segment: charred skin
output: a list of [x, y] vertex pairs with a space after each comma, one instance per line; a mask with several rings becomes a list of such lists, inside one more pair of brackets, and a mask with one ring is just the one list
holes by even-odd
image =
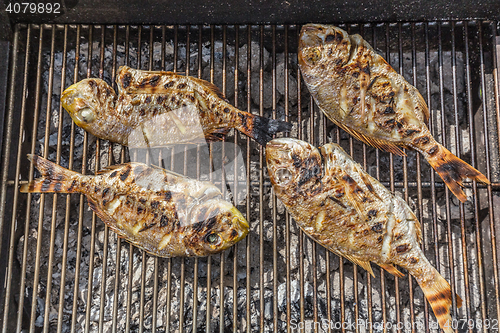
[[400, 75], [358, 35], [349, 35], [343, 30], [334, 26], [309, 24], [302, 27], [299, 45], [299, 64], [303, 78], [316, 103], [329, 119], [350, 134], [369, 145], [399, 155], [404, 155], [402, 148], [414, 149], [420, 152], [443, 179], [452, 192], [463, 202], [468, 199], [462, 190], [462, 180], [466, 178], [474, 179], [489, 184], [488, 179], [478, 171], [461, 160], [435, 141], [426, 125], [429, 118], [429, 111], [425, 102], [419, 92]]
[[101, 79], [88, 79], [80, 81], [66, 89], [61, 98], [62, 103], [77, 125], [98, 137], [132, 147], [140, 148], [164, 146], [175, 143], [191, 143], [220, 140], [231, 128], [235, 128], [263, 145], [276, 133], [290, 130], [291, 124], [282, 121], [263, 118], [237, 109], [227, 102], [216, 86], [206, 81], [169, 72], [149, 72], [132, 69], [128, 67], [121, 67], [117, 76], [118, 95]]
[[[271, 140], [266, 147], [266, 158], [268, 171], [274, 191], [303, 231], [316, 241], [331, 251], [350, 260], [364, 268], [373, 275], [370, 262], [374, 262], [395, 276], [404, 276], [393, 265], [401, 266], [413, 275], [424, 291], [442, 327], [446, 327], [446, 321], [450, 319], [451, 287], [427, 260], [419, 245], [421, 241], [420, 223], [404, 200], [394, 195], [375, 179], [370, 176], [337, 145], [329, 143], [321, 148], [321, 153], [313, 146], [305, 142], [288, 138]], [[460, 305], [460, 296], [456, 301]]]
[[42, 177], [22, 186], [21, 192], [85, 193], [87, 197], [89, 206], [114, 232], [136, 246], [152, 254], [163, 257], [186, 256], [204, 256], [222, 251], [245, 237], [248, 232], [248, 224], [239, 211], [229, 203], [222, 199], [220, 191], [211, 183], [198, 181], [177, 175], [160, 168], [150, 167], [140, 163], [131, 163], [113, 166], [104, 170], [95, 176], [86, 176], [63, 168], [39, 156], [29, 155], [30, 159], [41, 173]]

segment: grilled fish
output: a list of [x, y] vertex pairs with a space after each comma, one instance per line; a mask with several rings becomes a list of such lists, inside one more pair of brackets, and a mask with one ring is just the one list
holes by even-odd
[[303, 78], [317, 105], [330, 120], [359, 140], [375, 147], [399, 155], [405, 155], [400, 147], [414, 149], [421, 153], [459, 200], [465, 202], [467, 198], [462, 189], [462, 179], [469, 178], [488, 184], [488, 179], [480, 172], [454, 155], [434, 139], [426, 125], [429, 117], [428, 107], [419, 92], [400, 75], [358, 35], [349, 35], [342, 29], [330, 25], [309, 24], [301, 28], [298, 59]]
[[162, 257], [187, 256], [204, 256], [222, 251], [228, 248], [246, 236], [249, 228], [247, 221], [233, 205], [223, 199], [220, 191], [211, 183], [191, 179], [157, 167], [150, 167], [141, 163], [129, 163], [108, 167], [94, 176], [81, 174], [64, 168], [39, 156], [27, 155], [43, 177], [21, 186], [20, 192], [82, 193], [86, 195], [90, 207], [111, 230], [134, 245], [152, 254]]
[[[419, 246], [421, 242], [421, 230], [419, 221], [404, 200], [394, 195], [375, 179], [370, 176], [337, 145], [332, 143], [321, 146], [321, 153], [313, 146], [303, 141], [287, 138], [271, 140], [266, 147], [267, 168], [275, 193], [304, 232], [317, 242], [333, 252], [364, 268], [372, 275], [371, 261], [396, 276], [404, 276], [393, 265], [401, 266], [414, 276], [421, 287], [435, 314], [441, 327], [447, 332], [451, 332], [450, 309], [452, 298], [450, 285], [428, 261]], [[461, 306], [461, 298], [457, 295], [457, 305]]]
[[223, 95], [215, 85], [203, 80], [170, 72], [154, 72], [137, 70], [124, 66], [119, 69], [116, 79], [118, 94], [103, 80], [92, 78], [83, 80], [67, 88], [62, 94], [61, 102], [76, 124], [95, 136], [135, 148], [157, 147], [178, 143], [190, 143], [205, 139], [212, 141], [221, 139], [231, 128], [235, 128], [263, 145], [271, 139], [273, 134], [291, 129], [292, 125], [283, 121], [264, 118], [235, 108], [225, 100]]

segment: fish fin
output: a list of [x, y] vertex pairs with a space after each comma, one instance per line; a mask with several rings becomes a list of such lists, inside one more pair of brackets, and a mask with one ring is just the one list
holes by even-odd
[[287, 122], [275, 119], [271, 119], [267, 118], [241, 111], [237, 111], [241, 113], [237, 117], [239, 123], [233, 126], [246, 135], [252, 138], [264, 147], [270, 139], [271, 141], [273, 135], [279, 132], [288, 132], [292, 129], [292, 124]]
[[371, 138], [365, 135], [338, 122], [335, 122], [338, 126], [351, 135], [357, 139], [371, 146], [399, 156], [405, 156], [406, 154], [396, 145], [392, 143], [377, 139]]
[[116, 221], [112, 219], [109, 215], [102, 211], [95, 201], [89, 196], [87, 196], [87, 202], [92, 211], [95, 212], [98, 217], [109, 227], [111, 231], [115, 232], [120, 238], [126, 238], [126, 236], [121, 229], [117, 227]]
[[225, 100], [225, 96], [224, 95], [217, 86], [210, 82], [200, 79], [192, 77], [189, 78], [208, 89], [213, 93], [217, 95], [217, 97], [221, 98], [221, 99]]
[[206, 140], [210, 142], [211, 141], [219, 141], [223, 140], [225, 136], [226, 136], [230, 129], [228, 128], [221, 128], [212, 130], [209, 131], [204, 133], [205, 137]]
[[405, 276], [406, 275], [402, 273], [392, 265], [390, 264], [379, 264], [379, 266], [388, 272], [393, 275], [401, 278]]
[[462, 189], [462, 180], [468, 178], [481, 182], [485, 184], [490, 184], [489, 180], [480, 172], [453, 154], [441, 145], [437, 144], [439, 148], [438, 152], [435, 152], [432, 157], [426, 154], [426, 158], [429, 163], [439, 175], [454, 195], [462, 202], [466, 202], [467, 198]]
[[115, 165], [110, 165], [102, 168], [102, 169], [97, 171], [96, 174], [96, 175], [100, 175], [107, 172], [118, 169], [124, 166], [126, 164], [113, 164]]
[[430, 114], [430, 112], [424, 99], [422, 95], [420, 94], [416, 88], [415, 87], [414, 92], [417, 97], [417, 101], [418, 105], [422, 108], [424, 117], [424, 122], [427, 126], [428, 125]]
[[41, 173], [42, 177], [32, 181], [27, 184], [23, 184], [20, 188], [20, 192], [25, 193], [43, 192], [52, 193], [72, 193], [77, 191], [76, 185], [72, 180], [76, 181], [75, 177], [81, 175], [76, 172], [69, 170], [54, 163], [44, 158], [32, 154], [28, 154], [28, 158]]
[[[417, 279], [418, 282], [432, 308], [438, 322], [445, 333], [450, 333], [454, 332], [451, 325], [452, 321], [450, 313], [450, 309], [452, 305], [452, 293], [450, 284], [443, 278], [435, 268], [431, 268], [434, 270], [434, 278], [430, 279]], [[462, 303], [461, 297], [456, 294], [457, 306], [460, 307]]]
[[342, 256], [350, 261], [366, 270], [368, 273], [374, 277], [375, 277], [371, 265], [369, 261], [363, 261], [355, 258], [351, 256], [345, 254], [341, 254]]
[[339, 179], [345, 183], [344, 189], [345, 187], [345, 193], [349, 201], [355, 209], [356, 211], [362, 218], [364, 220], [368, 219], [366, 212], [362, 209], [361, 204], [363, 201], [364, 196], [361, 196], [360, 193], [364, 193], [364, 191], [355, 180], [350, 177], [347, 173], [343, 173], [345, 174]]

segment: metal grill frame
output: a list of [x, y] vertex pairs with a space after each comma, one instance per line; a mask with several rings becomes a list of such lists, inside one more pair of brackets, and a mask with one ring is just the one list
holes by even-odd
[[[444, 113], [445, 97], [444, 86], [445, 52], [451, 52], [452, 91], [455, 124], [466, 122], [465, 130], [471, 141], [469, 162], [480, 169], [492, 182], [490, 187], [468, 182], [465, 187], [472, 189], [473, 223], [466, 219], [466, 206], [459, 204], [459, 220], [451, 219], [452, 195], [435, 176], [417, 154], [410, 154], [402, 160], [359, 143], [332, 125], [317, 108], [300, 79], [294, 55], [300, 27], [295, 25], [221, 26], [156, 26], [16, 25], [11, 53], [10, 81], [2, 158], [2, 190], [0, 196], [0, 227], [3, 231], [1, 256], [4, 260], [5, 280], [3, 294], [2, 332], [20, 331], [63, 331], [63, 306], [58, 306], [56, 325], [52, 323], [48, 311], [43, 312], [42, 326], [35, 326], [37, 298], [26, 293], [26, 288], [38, 289], [40, 281], [46, 282], [45, 293], [35, 293], [49, 309], [54, 269], [61, 274], [59, 304], [66, 303], [64, 284], [67, 280], [67, 254], [72, 245], [67, 243], [73, 206], [70, 195], [40, 195], [40, 208], [52, 202], [47, 273], [42, 276], [40, 266], [43, 235], [47, 233], [42, 223], [38, 223], [33, 281], [26, 278], [28, 247], [23, 248], [20, 267], [16, 267], [19, 235], [28, 236], [33, 218], [30, 205], [35, 195], [18, 193], [19, 185], [34, 177], [34, 169], [25, 158], [25, 152], [34, 153], [37, 147], [37, 131], [45, 130], [43, 155], [48, 156], [49, 148], [56, 149], [56, 163], [61, 162], [63, 121], [69, 118], [63, 109], [46, 96], [53, 96], [54, 55], [61, 50], [64, 56], [60, 73], [67, 74], [66, 54], [72, 46], [79, 58], [82, 40], [91, 45], [98, 41], [99, 63], [87, 67], [86, 77], [105, 77], [105, 45], [113, 45], [111, 77], [118, 67], [117, 48], [121, 39], [125, 46], [125, 64], [129, 64], [131, 44], [140, 45], [135, 59], [141, 69], [159, 70], [166, 68], [165, 47], [168, 42], [174, 47], [172, 71], [178, 71], [179, 44], [188, 45], [184, 60], [204, 47], [204, 42], [223, 41], [222, 73], [215, 73], [214, 47], [210, 48], [209, 77], [203, 77], [202, 57], [184, 72], [213, 82], [216, 75], [222, 75], [222, 91], [234, 90], [232, 105], [262, 115], [267, 114], [261, 101], [258, 110], [252, 108], [252, 78], [258, 76], [259, 100], [264, 101], [264, 78], [266, 71], [272, 74], [272, 116], [276, 117], [279, 104], [277, 89], [277, 53], [284, 54], [284, 101], [281, 105], [286, 118], [294, 123], [297, 137], [318, 145], [328, 142], [328, 136], [338, 142], [366, 168], [373, 153], [376, 161], [375, 177], [392, 190], [400, 190], [407, 201], [416, 197], [415, 207], [419, 218], [423, 220], [423, 248], [429, 259], [464, 299], [464, 307], [456, 312], [456, 319], [500, 320], [499, 271], [497, 255], [500, 200], [499, 150], [500, 128], [499, 39], [496, 21], [450, 21], [446, 22], [365, 24], [342, 26], [352, 33], [359, 32], [402, 74], [410, 62], [413, 75], [405, 78], [421, 90], [432, 111], [439, 110], [440, 117], [431, 117], [432, 132], [448, 133], [449, 127]], [[270, 185], [263, 168], [252, 168], [251, 161], [263, 166], [263, 150], [246, 138], [235, 135], [232, 142], [246, 148], [247, 196], [246, 205], [240, 210], [247, 216], [252, 227], [252, 236], [234, 246], [232, 259], [220, 254], [217, 259], [165, 259], [153, 257], [153, 289], [151, 299], [146, 300], [146, 273], [150, 255], [118, 240], [105, 228], [102, 253], [103, 271], [108, 263], [108, 245], [115, 241], [117, 254], [128, 250], [128, 259], [138, 254], [141, 274], [139, 314], [127, 312], [124, 328], [118, 327], [118, 293], [127, 293], [126, 308], [132, 309], [132, 267], [114, 281], [111, 331], [143, 332], [150, 316], [153, 331], [160, 331], [156, 324], [160, 319], [164, 331], [255, 331], [271, 330], [292, 332], [291, 319], [304, 323], [321, 321], [349, 323], [366, 311], [368, 320], [378, 321], [373, 298], [375, 289], [380, 293], [381, 321], [416, 322], [415, 307], [422, 307], [425, 331], [437, 331], [431, 327], [434, 317], [423, 297], [414, 297], [419, 288], [411, 277], [396, 279], [377, 269], [375, 279], [353, 265], [329, 253], [302, 234], [274, 196], [270, 196], [271, 209], [264, 209]], [[100, 221], [92, 213], [88, 276], [81, 276], [83, 220], [89, 218], [83, 194], [79, 195], [75, 277], [88, 281], [87, 300], [92, 297], [96, 233]], [[65, 201], [63, 256], [58, 269], [54, 257], [55, 229], [59, 219], [56, 209], [59, 201]], [[100, 297], [98, 321], [91, 321], [91, 301], [86, 302], [83, 332], [104, 331], [104, 297]], [[464, 69], [466, 120], [459, 117], [457, 49], [463, 57]], [[239, 46], [253, 41], [259, 44], [258, 72], [252, 68], [251, 47], [247, 47], [245, 71], [239, 71]], [[206, 303], [206, 318], [200, 318], [197, 311], [192, 311], [192, 325], [183, 325], [189, 309], [198, 309], [198, 294], [208, 290], [215, 300]], [[269, 243], [263, 236], [268, 228], [272, 228], [272, 277], [284, 276], [284, 280], [266, 279], [264, 263]], [[439, 108], [432, 104], [431, 54], [437, 55]], [[90, 135], [85, 133], [78, 171], [90, 173], [88, 161], [91, 156]], [[232, 291], [232, 298], [245, 303], [244, 312], [234, 305], [229, 313], [214, 310], [226, 304], [219, 290]], [[80, 331], [75, 322], [80, 304], [77, 282], [70, 297], [72, 304], [70, 332]], [[49, 145], [51, 116], [59, 114], [57, 142], [55, 147]], [[74, 170], [75, 125], [71, 124], [68, 167]], [[298, 77], [296, 105], [289, 102], [291, 73]], [[84, 78], [79, 75], [77, 59], [71, 83], [62, 74], [60, 92], [70, 84]], [[291, 267], [292, 239], [297, 234], [299, 259], [296, 267]], [[110, 151], [112, 147], [97, 139], [93, 152], [95, 165], [99, 165], [101, 145]], [[234, 71], [229, 71], [226, 54], [228, 45], [234, 45]], [[283, 309], [278, 302], [279, 285], [284, 285], [287, 302]], [[445, 196], [445, 220], [437, 213], [439, 196]], [[462, 136], [457, 129], [453, 139], [454, 147], [462, 151]], [[409, 159], [416, 160], [416, 179], [409, 179]], [[264, 47], [270, 49], [271, 69], [264, 68]], [[206, 266], [207, 282], [202, 286], [198, 274], [201, 265]], [[179, 290], [174, 289], [172, 270], [179, 268]], [[154, 59], [154, 41], [161, 42], [160, 59]], [[193, 299], [186, 299], [186, 280], [193, 286]], [[418, 82], [416, 72], [424, 66], [426, 82]], [[165, 288], [167, 303], [158, 305], [158, 294]], [[127, 290], [119, 290], [122, 275], [130, 281]], [[173, 310], [171, 300], [178, 293], [179, 312]], [[480, 83], [481, 96], [473, 96], [473, 83]], [[42, 91], [44, 73], [48, 73], [48, 92]], [[324, 295], [326, 299], [326, 317], [319, 310]], [[443, 237], [446, 242], [448, 258], [441, 256]], [[272, 319], [265, 318], [266, 306], [272, 306]], [[49, 70], [44, 70], [44, 54], [49, 54]], [[37, 221], [43, 221], [45, 209], [39, 209]], [[233, 268], [230, 277], [224, 277], [225, 266]], [[158, 318], [158, 308], [165, 308], [165, 318]], [[177, 317], [181, 327], [173, 327], [171, 317]], [[417, 56], [423, 49], [425, 61], [418, 63]], [[290, 301], [297, 285], [298, 302]], [[228, 76], [234, 76], [234, 87], [228, 87]], [[484, 257], [491, 259], [493, 268], [488, 270]], [[159, 277], [166, 273], [166, 285], [160, 285]], [[99, 282], [102, 296], [106, 280], [107, 276]], [[88, 47], [87, 59], [91, 59], [95, 48]], [[153, 310], [147, 313], [144, 307], [150, 300]], [[36, 70], [34, 86], [30, 79], [32, 70]], [[443, 30], [451, 33], [449, 41], [443, 37]], [[403, 59], [409, 47], [412, 59]], [[397, 171], [403, 169], [403, 179], [399, 181]], [[120, 272], [120, 260], [116, 260], [115, 271]], [[446, 135], [440, 135], [441, 141], [447, 147]], [[468, 239], [468, 230], [475, 234], [475, 239]], [[252, 279], [258, 269], [257, 287]], [[366, 298], [357, 290], [362, 284]], [[122, 149], [121, 163], [128, 157]], [[312, 301], [306, 289], [312, 286]], [[352, 300], [345, 294], [349, 288], [352, 292]], [[212, 325], [214, 316], [218, 316], [218, 325]], [[258, 245], [258, 253], [253, 252], [255, 241]], [[232, 279], [233, 289], [227, 283], [227, 278]], [[340, 331], [329, 326], [327, 332]], [[147, 57], [142, 50], [142, 46], [147, 46]], [[479, 300], [479, 310], [472, 310]], [[246, 275], [240, 282], [237, 274]], [[265, 299], [267, 290], [273, 297]], [[232, 323], [225, 324], [228, 314]], [[273, 220], [270, 227], [263, 222]], [[482, 331], [476, 327], [468, 332]], [[401, 299], [408, 294], [409, 302]], [[239, 84], [245, 76], [244, 87]], [[252, 195], [258, 187], [257, 198]], [[249, 297], [256, 292], [259, 298]], [[62, 45], [57, 39], [63, 35]]]

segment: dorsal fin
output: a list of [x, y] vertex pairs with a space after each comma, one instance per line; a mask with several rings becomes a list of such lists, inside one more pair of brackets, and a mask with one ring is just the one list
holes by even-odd
[[225, 100], [225, 96], [224, 95], [217, 86], [216, 86], [212, 83], [204, 80], [192, 77], [189, 78], [203, 86], [210, 91], [215, 94], [220, 98], [224, 100]]
[[398, 270], [391, 264], [379, 264], [379, 266], [388, 272], [393, 275], [401, 278], [405, 276], [405, 275]]

